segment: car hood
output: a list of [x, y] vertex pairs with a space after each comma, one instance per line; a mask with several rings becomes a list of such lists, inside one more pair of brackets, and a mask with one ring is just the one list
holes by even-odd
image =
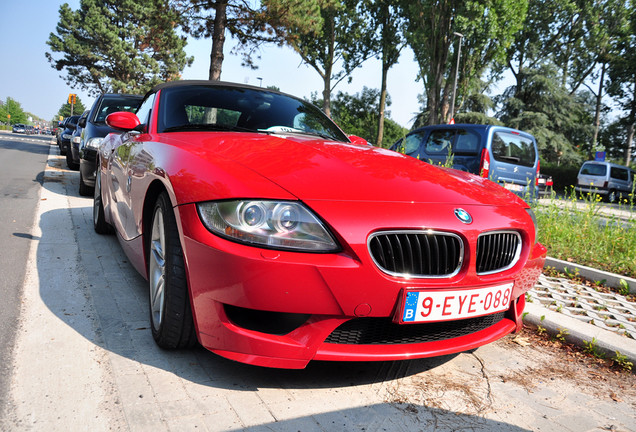
[[358, 145], [327, 141], [300, 135], [271, 135], [234, 133], [213, 133], [202, 139], [200, 133], [173, 133], [168, 135], [167, 143], [179, 141], [179, 147], [195, 145], [195, 153], [200, 157], [211, 160], [221, 157], [226, 158], [266, 178], [301, 200], [324, 200], [441, 203], [481, 205], [509, 205], [514, 202], [527, 206], [519, 198], [489, 180], [460, 171], [438, 167], [392, 151], [366, 145]]

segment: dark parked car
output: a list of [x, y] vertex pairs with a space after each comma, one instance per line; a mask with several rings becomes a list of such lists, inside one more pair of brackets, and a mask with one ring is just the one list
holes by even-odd
[[92, 195], [95, 182], [95, 174], [96, 168], [95, 161], [97, 151], [104, 137], [115, 130], [106, 125], [105, 120], [108, 115], [114, 112], [135, 112], [142, 101], [142, 96], [125, 94], [102, 94], [94, 103], [86, 117], [83, 115], [78, 124], [82, 129], [81, 137], [78, 148], [73, 148], [74, 156], [77, 155], [76, 159], [79, 163], [80, 174], [79, 187], [79, 194], [85, 196]]
[[[60, 126], [64, 128], [60, 135], [60, 150], [61, 154], [67, 155], [70, 151], [70, 146], [73, 132], [74, 132], [77, 126], [77, 123], [80, 117], [79, 115], [75, 115], [64, 120], [64, 126]], [[67, 157], [67, 164], [68, 162], [68, 155]], [[69, 168], [74, 169], [70, 167], [70, 165]]]
[[70, 152], [66, 152], [66, 158], [69, 169], [74, 170], [79, 170], [79, 147], [81, 140], [81, 136], [83, 132], [83, 128], [79, 125], [83, 124], [82, 120], [85, 120], [91, 110], [85, 110], [78, 120], [78, 124], [72, 135], [70, 148]]
[[538, 192], [539, 196], [548, 196], [552, 194], [553, 186], [553, 180], [551, 176], [544, 174], [540, 174], [537, 180]]

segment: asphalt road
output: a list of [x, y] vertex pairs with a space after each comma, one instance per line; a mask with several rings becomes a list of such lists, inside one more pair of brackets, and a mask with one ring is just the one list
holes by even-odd
[[38, 198], [50, 145], [51, 137], [47, 136], [15, 134], [0, 132], [0, 293], [2, 300], [0, 304], [0, 411], [6, 406], [6, 394], [9, 387], [7, 381], [10, 377], [11, 367], [11, 357], [18, 320], [21, 291], [25, 273], [25, 268], [31, 241], [31, 228], [34, 222], [34, 213]]

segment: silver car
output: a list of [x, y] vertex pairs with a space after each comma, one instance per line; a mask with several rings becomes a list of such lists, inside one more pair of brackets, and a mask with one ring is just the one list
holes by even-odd
[[582, 166], [577, 177], [577, 184], [575, 189], [578, 194], [583, 194], [594, 193], [599, 195], [612, 204], [620, 199], [628, 199], [630, 195], [634, 193], [636, 172], [631, 168], [607, 162], [593, 161], [587, 161]]

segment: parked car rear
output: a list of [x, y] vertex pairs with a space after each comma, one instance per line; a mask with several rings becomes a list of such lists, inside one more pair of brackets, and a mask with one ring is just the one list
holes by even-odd
[[582, 165], [577, 178], [577, 184], [574, 190], [579, 194], [597, 194], [610, 203], [616, 202], [620, 199], [627, 199], [629, 195], [634, 193], [636, 172], [632, 169], [628, 167], [607, 162], [595, 161], [587, 161]]
[[499, 126], [487, 125], [457, 124], [427, 126], [411, 132], [403, 139], [395, 143], [391, 149], [437, 165], [443, 165], [447, 163], [449, 156], [452, 156], [452, 168], [489, 178], [507, 189], [524, 198], [536, 199], [540, 165], [536, 140], [532, 135], [518, 130]]

